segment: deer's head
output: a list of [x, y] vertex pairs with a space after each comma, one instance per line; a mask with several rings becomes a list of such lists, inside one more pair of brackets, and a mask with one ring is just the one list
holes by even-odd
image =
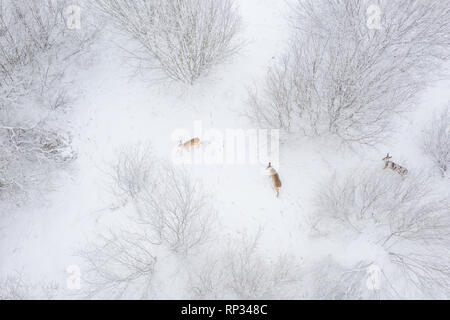
[[381, 160], [385, 161], [389, 161], [389, 159], [393, 158], [388, 154], [390, 153], [387, 153], [386, 157], [385, 157]]

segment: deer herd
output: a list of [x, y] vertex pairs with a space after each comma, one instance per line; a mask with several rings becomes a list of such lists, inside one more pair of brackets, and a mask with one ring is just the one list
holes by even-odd
[[[390, 160], [393, 157], [388, 154], [382, 159], [385, 163], [384, 169], [389, 168], [395, 172], [396, 172], [402, 176], [407, 176], [408, 170], [400, 165], [397, 164]], [[271, 179], [274, 188], [276, 193], [276, 197], [280, 196], [279, 195], [279, 190], [282, 184], [278, 173], [272, 166], [270, 161], [266, 168], [267, 172]], [[185, 151], [189, 151], [195, 146], [199, 146], [201, 143], [200, 138], [196, 137], [184, 142], [180, 141], [178, 147], [187, 150]]]

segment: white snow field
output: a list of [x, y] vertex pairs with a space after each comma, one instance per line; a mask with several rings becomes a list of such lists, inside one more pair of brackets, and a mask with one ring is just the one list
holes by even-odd
[[[247, 118], [249, 88], [256, 87], [261, 90], [269, 68], [289, 50], [291, 6], [298, 1], [240, 0], [234, 2], [242, 20], [238, 36], [243, 46], [225, 61], [216, 64], [191, 85], [168, 79], [153, 81], [160, 71], [142, 68], [138, 74], [129, 64], [129, 52], [135, 52], [137, 44], [129, 40], [93, 8], [81, 4], [81, 31], [86, 21], [104, 21], [83, 63], [70, 67], [68, 75], [72, 82], [66, 87], [74, 98], [63, 112], [54, 116], [58, 128], [62, 128], [73, 136], [72, 145], [78, 156], [70, 164], [33, 188], [27, 200], [15, 206], [12, 196], [1, 197], [0, 232], [0, 299], [83, 299], [87, 298], [176, 299], [217, 298], [262, 299], [393, 299], [449, 298], [450, 292], [449, 264], [440, 264], [436, 274], [418, 274], [410, 271], [424, 266], [418, 263], [428, 255], [448, 259], [450, 239], [445, 233], [450, 227], [449, 174], [442, 174], [421, 147], [425, 128], [450, 100], [450, 80], [444, 76], [418, 93], [410, 110], [404, 114], [393, 111], [393, 128], [382, 141], [373, 146], [358, 144], [340, 146], [333, 137], [310, 138], [280, 130], [279, 162], [272, 156], [283, 185], [277, 198], [270, 178], [265, 172], [266, 162], [238, 164], [172, 164], [175, 170], [184, 170], [190, 183], [202, 185], [208, 203], [201, 214], [212, 215], [208, 238], [186, 251], [174, 249], [169, 240], [153, 235], [153, 220], [139, 221], [140, 214], [155, 203], [163, 217], [169, 214], [166, 196], [176, 194], [184, 200], [179, 179], [170, 186], [169, 177], [161, 171], [152, 172], [144, 184], [157, 186], [153, 190], [146, 186], [134, 195], [122, 197], [113, 192], [113, 168], [121, 154], [131, 156], [151, 144], [153, 162], [148, 156], [137, 168], [170, 166], [179, 141], [173, 134], [179, 129], [188, 130], [193, 138], [196, 123], [201, 122], [202, 130], [215, 129], [225, 134], [227, 129], [258, 129], [258, 124]], [[357, 181], [361, 171], [377, 177], [367, 190], [355, 189], [348, 194], [341, 190], [333, 201], [336, 207], [343, 198], [355, 207], [342, 207], [342, 215], [333, 220], [340, 212], [327, 212], [323, 201], [334, 175], [339, 183]], [[368, 206], [368, 224], [361, 227], [359, 218], [344, 219], [359, 210], [358, 204], [377, 194]], [[384, 167], [383, 159], [389, 151], [391, 160], [409, 169], [406, 178]], [[389, 229], [399, 240], [388, 247], [374, 235]], [[417, 222], [407, 216], [417, 212], [418, 223], [405, 235], [395, 227], [401, 223], [405, 227]], [[406, 204], [382, 192], [402, 189], [396, 196], [408, 199]], [[204, 152], [210, 146], [206, 143], [185, 152]], [[443, 61], [439, 69], [448, 76], [448, 62]], [[410, 263], [398, 263], [399, 257], [417, 259]], [[198, 226], [194, 225], [183, 237], [189, 238]], [[111, 234], [107, 246], [99, 237]], [[430, 189], [430, 196], [422, 198], [424, 187]], [[349, 225], [356, 221], [358, 231], [354, 233]], [[388, 186], [381, 190], [376, 188], [377, 183]], [[153, 196], [157, 197], [154, 202], [144, 202]], [[388, 222], [381, 219], [390, 214]], [[265, 129], [279, 129], [265, 125]]]

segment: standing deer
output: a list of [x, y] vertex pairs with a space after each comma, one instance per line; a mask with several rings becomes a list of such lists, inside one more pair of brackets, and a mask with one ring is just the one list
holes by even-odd
[[385, 165], [383, 169], [385, 169], [388, 167], [392, 170], [398, 173], [403, 176], [406, 176], [408, 172], [409, 171], [405, 168], [389, 160], [390, 159], [392, 158], [389, 154], [388, 152], [386, 156], [381, 160], [385, 161]]
[[278, 198], [279, 194], [279, 190], [281, 186], [282, 186], [281, 181], [277, 172], [271, 165], [270, 161], [269, 164], [266, 169], [268, 169], [268, 172], [270, 176], [272, 179], [273, 184], [276, 191], [276, 195]]
[[180, 142], [181, 143], [177, 146], [183, 148], [187, 151], [188, 151], [193, 147], [199, 145], [200, 145], [200, 139], [197, 137], [195, 137], [186, 142], [182, 143], [181, 139]]

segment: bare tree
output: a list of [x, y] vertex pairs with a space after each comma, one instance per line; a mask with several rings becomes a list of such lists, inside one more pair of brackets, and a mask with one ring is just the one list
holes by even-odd
[[240, 42], [236, 37], [240, 27], [241, 21], [233, 0], [138, 0], [134, 1], [116, 0], [96, 0], [97, 7], [107, 18], [111, 19], [115, 26], [129, 38], [138, 43], [139, 48], [133, 51], [132, 56], [139, 62], [139, 68], [162, 71], [168, 78], [190, 84], [210, 70], [212, 66], [222, 62], [236, 52], [240, 46]]
[[422, 150], [440, 171], [443, 177], [444, 177], [450, 165], [450, 104], [438, 115], [435, 114], [430, 124], [425, 128], [422, 143]]
[[112, 166], [112, 169], [110, 173], [111, 181], [111, 188], [110, 190], [121, 202], [126, 203], [131, 200], [137, 200], [140, 195], [151, 181], [153, 168], [156, 163], [151, 145], [147, 144], [143, 145], [139, 144], [125, 148], [119, 153], [117, 160]]
[[202, 268], [192, 276], [190, 285], [196, 299], [286, 299], [298, 297], [300, 280], [299, 265], [293, 257], [285, 255], [278, 256], [273, 259], [262, 254], [257, 247], [259, 236], [252, 239], [244, 237], [235, 243], [230, 245], [221, 255], [212, 255], [208, 257]]
[[211, 234], [212, 226], [215, 216], [214, 210], [209, 203], [206, 195], [202, 190], [200, 183], [193, 180], [185, 171], [171, 167], [163, 168], [155, 178], [161, 179], [159, 183], [154, 184], [153, 188], [147, 188], [141, 195], [136, 203], [139, 214], [138, 222], [152, 227], [157, 234], [160, 241], [169, 245], [172, 250], [176, 252], [185, 254], [194, 247], [205, 243]]
[[450, 45], [448, 40], [450, 11], [448, 1], [414, 1], [404, 0], [376, 2], [381, 14], [379, 24], [381, 29], [371, 28], [366, 11], [374, 2], [370, 0], [330, 1], [297, 0], [292, 8], [293, 15], [292, 22], [293, 35], [287, 52], [269, 70], [262, 88], [249, 90], [249, 116], [260, 125], [285, 129], [289, 132], [309, 136], [334, 137], [346, 144], [356, 143], [373, 145], [384, 139], [391, 129], [394, 116], [410, 109], [417, 95], [432, 81], [439, 79], [440, 65], [449, 59]]
[[99, 235], [99, 239], [93, 243], [86, 249], [78, 253], [83, 257], [86, 262], [86, 268], [84, 272], [83, 280], [88, 286], [86, 293], [88, 298], [112, 298], [116, 299], [127, 298], [135, 298], [144, 299], [148, 298], [151, 292], [157, 259], [152, 253], [152, 242], [148, 237], [144, 229], [135, 228], [131, 231], [124, 230], [118, 231], [111, 231], [106, 235]]
[[127, 195], [134, 205], [136, 214], [131, 217], [134, 222], [152, 230], [155, 241], [169, 246], [172, 251], [182, 254], [186, 254], [192, 249], [206, 242], [211, 234], [215, 220], [215, 212], [200, 182], [195, 180], [182, 168], [177, 168], [155, 159], [152, 155], [151, 148], [147, 145], [133, 147], [134, 153], [126, 149], [120, 154], [118, 163], [113, 166], [113, 185], [117, 187], [118, 194]]
[[[66, 168], [76, 159], [77, 155], [71, 145], [72, 139], [70, 134], [66, 133], [61, 133], [54, 129], [48, 129], [43, 126], [37, 125], [35, 127], [29, 128], [16, 127], [18, 126], [0, 128], [0, 144], [2, 148], [2, 153], [0, 156], [0, 199], [5, 201], [2, 205], [7, 212], [7, 207], [21, 204], [29, 200], [29, 193], [33, 190], [37, 189], [41, 195], [52, 186], [46, 184], [59, 169]], [[7, 205], [11, 202], [11, 206]]]
[[365, 235], [370, 243], [377, 246], [386, 253], [386, 257], [402, 271], [403, 276], [423, 294], [434, 297], [441, 295], [448, 296], [450, 292], [450, 276], [448, 247], [450, 243], [450, 205], [447, 198], [433, 190], [428, 179], [418, 174], [409, 174], [405, 179], [391, 172], [363, 170], [356, 170], [347, 176], [335, 175], [328, 183], [323, 185], [316, 199], [316, 208], [314, 215], [317, 220], [316, 226], [326, 234], [330, 234]]
[[57, 132], [35, 128], [27, 129], [15, 127], [6, 129], [11, 147], [17, 152], [23, 154], [21, 155], [31, 161], [43, 162], [49, 160], [58, 163], [62, 163], [71, 161], [77, 156], [71, 146], [71, 137]]
[[158, 257], [152, 252], [160, 252], [159, 245], [167, 245], [171, 251], [177, 254], [186, 255], [204, 243], [211, 233], [215, 214], [199, 184], [188, 175], [186, 171], [164, 164], [154, 156], [150, 144], [139, 144], [122, 150], [119, 154], [117, 162], [113, 165], [110, 175], [113, 193], [122, 203], [122, 207], [128, 204], [129, 213], [125, 215], [120, 228], [113, 228], [106, 234], [100, 233], [97, 240], [88, 245], [80, 254], [86, 262], [85, 281], [88, 285], [87, 296], [91, 298], [101, 297], [105, 298], [132, 298], [147, 299], [153, 292], [153, 278]]

